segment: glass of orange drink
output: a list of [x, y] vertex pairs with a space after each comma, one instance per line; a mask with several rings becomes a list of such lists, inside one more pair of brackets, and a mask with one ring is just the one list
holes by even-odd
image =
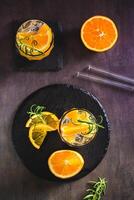
[[44, 22], [40, 20], [32, 19], [34, 20], [29, 20], [23, 23], [19, 28], [16, 34], [16, 47], [21, 56], [22, 56], [28, 59], [29, 60], [41, 60], [46, 57], [50, 54], [54, 46], [54, 35], [51, 28]]
[[59, 133], [62, 140], [66, 143], [71, 146], [82, 146], [90, 142], [95, 136], [97, 132], [98, 128], [96, 125], [96, 119], [94, 115], [92, 113], [85, 109], [77, 109], [76, 108], [66, 111], [61, 118], [59, 125]]

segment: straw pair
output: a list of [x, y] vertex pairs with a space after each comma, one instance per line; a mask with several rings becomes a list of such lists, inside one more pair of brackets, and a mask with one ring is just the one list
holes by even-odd
[[[87, 69], [88, 73], [81, 72], [77, 72], [76, 75], [77, 78], [80, 78], [92, 81], [94, 82], [103, 84], [111, 86], [116, 87], [132, 92], [134, 92], [134, 79], [130, 78], [124, 76], [109, 72], [106, 71], [95, 67], [93, 67], [89, 65], [89, 67]], [[92, 75], [93, 74], [95, 75]]]

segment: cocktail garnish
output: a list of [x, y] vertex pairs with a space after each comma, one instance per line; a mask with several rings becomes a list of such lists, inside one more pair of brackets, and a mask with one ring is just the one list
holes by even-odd
[[42, 116], [42, 113], [45, 108], [44, 106], [40, 106], [40, 105], [33, 104], [30, 108], [30, 109], [31, 110], [26, 113], [29, 114], [30, 118], [31, 117], [34, 115], [38, 116], [45, 125], [46, 123]]
[[97, 122], [93, 122], [89, 121], [91, 122], [87, 121], [78, 119], [80, 120], [76, 120], [81, 123], [89, 124], [89, 132], [86, 134], [92, 133], [95, 128], [98, 127], [96, 128], [100, 128], [104, 129], [104, 126], [101, 125], [103, 121], [103, 117], [100, 115], [99, 114], [100, 120], [100, 122], [96, 123]]

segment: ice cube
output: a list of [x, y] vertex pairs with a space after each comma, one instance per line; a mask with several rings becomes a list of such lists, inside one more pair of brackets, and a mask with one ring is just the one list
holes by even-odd
[[67, 124], [71, 122], [71, 119], [67, 117], [65, 117], [62, 122], [62, 124], [66, 125]]
[[75, 141], [81, 143], [83, 142], [84, 138], [84, 136], [80, 134], [77, 134], [75, 138]]

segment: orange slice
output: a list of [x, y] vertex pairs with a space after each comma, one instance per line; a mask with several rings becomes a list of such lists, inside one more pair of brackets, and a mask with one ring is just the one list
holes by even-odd
[[41, 124], [35, 124], [37, 125], [32, 125], [29, 130], [29, 138], [32, 145], [37, 149], [39, 149], [41, 146], [47, 134], [46, 130], [48, 129], [47, 125]]
[[85, 21], [81, 29], [81, 37], [82, 41], [87, 48], [94, 51], [98, 52], [102, 52], [112, 48], [116, 42], [118, 37], [118, 33], [117, 28], [115, 24], [112, 20], [107, 17], [103, 16], [94, 16]]
[[26, 124], [25, 126], [28, 128], [35, 124], [42, 123], [44, 122], [47, 126], [45, 127], [50, 127], [45, 131], [53, 131], [57, 129], [59, 122], [59, 120], [56, 115], [50, 112], [42, 112], [41, 115], [43, 119], [43, 122], [42, 120], [38, 115], [34, 115], [30, 118], [29, 119]]
[[70, 135], [73, 134], [71, 135], [79, 133], [86, 134], [89, 132], [89, 125], [85, 124], [81, 124], [83, 125], [71, 126], [73, 127], [68, 126], [64, 126], [60, 129], [63, 131], [63, 135], [66, 136], [66, 135]]
[[70, 144], [76, 143], [76, 138], [80, 135], [81, 135], [85, 138], [87, 138], [90, 142], [90, 139], [93, 139], [95, 137], [96, 133], [96, 128], [94, 124], [93, 129], [93, 131], [89, 134], [88, 135], [89, 129], [89, 125], [84, 124], [82, 125], [78, 125], [73, 127], [69, 127], [67, 126], [61, 127], [62, 136], [61, 136], [63, 140]]
[[60, 150], [53, 153], [52, 153], [48, 160], [48, 164], [49, 168], [52, 173], [53, 174], [57, 177], [63, 179], [70, 178], [74, 176], [79, 173], [82, 169], [84, 165], [84, 160], [83, 158], [78, 152], [70, 150]]
[[63, 116], [65, 116], [69, 119], [71, 120], [70, 123], [68, 121], [68, 126], [75, 125], [73, 124], [72, 123], [72, 122], [77, 124], [79, 122], [76, 120], [80, 119], [78, 120], [88, 120], [89, 116], [88, 116], [86, 111], [83, 110], [82, 112], [79, 110], [75, 108], [72, 108], [72, 109], [64, 113]]

